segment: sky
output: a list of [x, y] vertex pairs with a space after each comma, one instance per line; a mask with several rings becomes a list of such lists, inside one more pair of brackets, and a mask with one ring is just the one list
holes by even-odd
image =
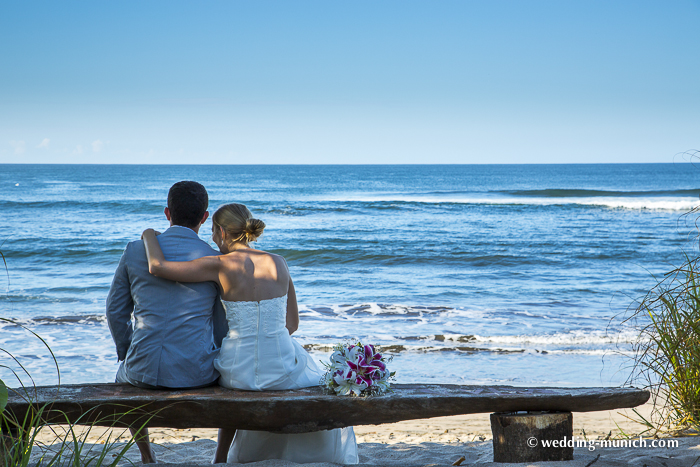
[[41, 1], [0, 3], [0, 163], [252, 164], [410, 164], [679, 162], [681, 152], [700, 148], [700, 0], [656, 1], [429, 0], [419, 1], [150, 1], [107, 2]]

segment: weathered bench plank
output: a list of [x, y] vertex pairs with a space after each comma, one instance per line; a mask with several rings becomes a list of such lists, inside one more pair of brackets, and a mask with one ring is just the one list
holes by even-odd
[[[145, 390], [126, 384], [106, 384], [51, 386], [32, 388], [28, 390], [11, 389], [7, 409], [20, 418], [31, 408], [49, 404], [44, 417], [52, 423], [65, 423], [66, 419], [105, 426], [143, 423], [150, 414], [149, 426], [177, 428], [231, 428], [291, 433], [308, 432], [350, 426], [389, 423], [406, 420], [465, 414], [537, 410], [586, 412], [635, 407], [649, 400], [649, 391], [632, 388], [524, 388], [504, 386], [420, 385], [393, 385], [394, 392], [382, 396], [366, 398], [344, 397], [324, 394], [320, 388], [280, 391], [255, 392], [226, 389], [218, 386], [193, 390]], [[79, 418], [89, 410], [88, 417]]]

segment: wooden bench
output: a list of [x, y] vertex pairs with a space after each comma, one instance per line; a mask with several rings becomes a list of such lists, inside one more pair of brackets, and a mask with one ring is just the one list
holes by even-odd
[[[490, 413], [494, 435], [494, 457], [497, 462], [513, 462], [512, 458], [522, 459], [521, 451], [537, 460], [546, 460], [573, 457], [573, 449], [534, 449], [524, 443], [528, 436], [537, 436], [544, 440], [548, 436], [573, 435], [571, 412], [585, 412], [637, 407], [649, 399], [649, 391], [631, 388], [527, 388], [504, 386], [423, 385], [395, 384], [391, 393], [371, 398], [346, 397], [324, 394], [320, 388], [281, 391], [255, 392], [226, 389], [218, 386], [191, 390], [145, 390], [126, 384], [101, 384], [49, 386], [18, 390], [12, 388], [6, 410], [21, 420], [27, 412], [45, 406], [43, 417], [47, 423], [65, 423], [67, 419], [74, 423], [104, 426], [141, 426], [148, 420], [148, 427], [191, 428], [229, 428], [287, 433], [302, 433], [350, 426], [383, 424], [406, 420], [479, 413]], [[537, 422], [527, 421], [523, 424], [512, 422], [514, 417], [536, 418]], [[527, 414], [512, 415], [516, 412], [531, 412]], [[504, 452], [508, 457], [498, 456]]]

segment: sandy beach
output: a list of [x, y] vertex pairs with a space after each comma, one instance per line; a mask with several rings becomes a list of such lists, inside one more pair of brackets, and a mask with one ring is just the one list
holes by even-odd
[[[450, 465], [462, 457], [466, 458], [461, 465], [507, 465], [493, 463], [490, 426], [488, 413], [400, 422], [394, 424], [358, 426], [355, 431], [359, 447], [361, 465], [413, 466]], [[649, 447], [602, 447], [595, 444], [595, 440], [618, 439], [637, 434], [643, 429], [641, 425], [630, 420], [634, 415], [630, 409], [602, 412], [574, 413], [574, 435], [576, 439], [585, 440], [593, 445], [576, 448], [573, 461], [540, 463], [552, 467], [560, 465], [588, 467], [593, 466], [638, 466], [689, 467], [700, 464], [700, 437], [673, 438], [678, 441], [678, 447], [651, 447], [652, 440], [647, 440]], [[217, 431], [212, 429], [172, 430], [174, 429], [151, 429], [151, 435], [159, 461], [167, 465], [187, 466], [210, 465], [215, 448]], [[129, 435], [117, 430], [93, 429], [88, 438], [87, 443], [102, 443], [106, 434], [127, 439]], [[136, 448], [132, 447], [120, 465], [138, 464], [140, 458]], [[289, 462], [271, 460], [248, 465], [274, 466], [297, 465]], [[43, 443], [53, 443], [56, 437], [48, 430], [43, 430], [38, 439]], [[652, 406], [647, 404], [637, 410], [646, 417]], [[532, 463], [519, 465], [541, 465]], [[307, 464], [319, 466], [324, 464]]]

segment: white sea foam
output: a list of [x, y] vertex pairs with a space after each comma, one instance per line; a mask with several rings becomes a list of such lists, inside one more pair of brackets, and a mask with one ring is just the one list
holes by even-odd
[[[415, 313], [420, 316], [423, 314], [438, 314], [446, 319], [451, 317], [478, 318], [496, 310], [492, 308], [464, 308], [460, 307], [454, 308], [446, 306], [438, 307], [430, 307], [399, 304], [382, 304], [374, 302], [363, 302], [365, 303], [347, 304], [342, 305], [336, 304], [326, 306], [335, 314], [344, 316], [358, 312], [371, 315], [404, 315], [410, 313]], [[299, 304], [299, 311], [311, 315], [318, 314], [314, 307]]]
[[521, 345], [543, 345], [566, 346], [597, 345], [624, 344], [630, 344], [636, 342], [638, 335], [636, 331], [630, 329], [617, 332], [607, 333], [603, 331], [594, 331], [590, 332], [582, 331], [574, 331], [559, 333], [545, 334], [523, 335], [484, 336], [474, 335], [474, 341], [479, 343]]
[[609, 349], [558, 349], [554, 350], [546, 350], [547, 354], [562, 355], [595, 355], [606, 356], [613, 355], [620, 356], [631, 357], [635, 355], [635, 353], [628, 350], [625, 351], [616, 349], [614, 351]]
[[483, 197], [475, 196], [461, 197], [421, 196], [398, 194], [387, 194], [375, 196], [349, 196], [341, 198], [325, 198], [321, 201], [334, 201], [341, 202], [345, 201], [372, 202], [408, 202], [432, 204], [460, 204], [493, 205], [571, 205], [594, 206], [635, 210], [650, 210], [687, 211], [700, 206], [700, 200], [689, 197], [555, 197], [548, 198], [524, 197]]

